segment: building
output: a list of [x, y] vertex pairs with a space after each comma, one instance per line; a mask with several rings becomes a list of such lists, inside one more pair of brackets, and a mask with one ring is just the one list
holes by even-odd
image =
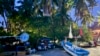
[[89, 29], [92, 34], [94, 41], [96, 41], [100, 43], [100, 24], [99, 26], [98, 22], [94, 22], [94, 24], [93, 25], [89, 27]]

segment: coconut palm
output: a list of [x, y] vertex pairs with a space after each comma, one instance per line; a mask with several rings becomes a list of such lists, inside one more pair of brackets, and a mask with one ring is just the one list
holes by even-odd
[[[52, 19], [56, 18], [57, 17], [58, 17], [62, 20], [59, 20], [59, 23], [63, 26], [64, 26], [68, 23], [65, 23], [69, 21], [67, 20], [71, 19], [69, 14], [68, 16], [68, 12], [71, 8], [75, 8], [75, 10], [76, 14], [74, 14], [80, 18], [78, 19], [81, 19], [84, 24], [88, 21], [91, 21], [92, 15], [90, 13], [88, 8], [91, 7], [93, 7], [95, 4], [94, 0], [24, 0], [23, 2], [19, 1], [21, 4], [22, 2], [22, 5], [17, 7], [15, 7], [19, 9], [19, 11], [15, 11], [14, 8], [14, 0], [0, 0], [0, 14], [5, 10], [6, 10], [9, 16], [9, 17], [13, 17], [14, 19], [14, 21], [18, 21], [18, 22], [20, 21], [25, 23], [27, 21], [22, 21], [25, 20], [31, 20], [31, 22], [34, 22], [36, 18], [34, 17], [40, 17], [40, 18], [45, 16], [49, 16], [50, 18], [52, 15]], [[51, 20], [50, 23], [56, 21], [56, 20]], [[19, 21], [17, 20], [19, 17]], [[46, 19], [41, 19], [44, 20]], [[87, 4], [88, 2], [88, 6]], [[7, 5], [9, 6], [6, 6]], [[13, 22], [13, 19], [12, 20]]]
[[93, 19], [93, 17], [90, 12], [90, 10], [89, 12], [90, 8], [94, 8], [92, 7], [96, 5], [96, 1], [94, 0], [76, 0], [75, 3], [75, 14], [77, 17], [77, 19], [82, 20], [82, 24], [85, 24], [86, 26], [86, 23], [90, 23]]

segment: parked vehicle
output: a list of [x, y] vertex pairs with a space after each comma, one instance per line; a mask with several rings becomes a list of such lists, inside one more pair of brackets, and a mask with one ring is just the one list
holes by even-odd
[[53, 42], [51, 42], [50, 38], [44, 37], [43, 37], [39, 39], [37, 45], [37, 49], [40, 50], [44, 50], [51, 49], [55, 48], [55, 46]]

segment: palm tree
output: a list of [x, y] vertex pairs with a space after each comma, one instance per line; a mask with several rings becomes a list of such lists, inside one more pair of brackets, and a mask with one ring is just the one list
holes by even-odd
[[[64, 26], [67, 24], [65, 23], [69, 21], [70, 20], [71, 21], [70, 15], [68, 15], [68, 11], [72, 8], [75, 8], [76, 9], [75, 13], [76, 11], [76, 16], [77, 16], [81, 19], [82, 19], [84, 23], [88, 22], [85, 20], [91, 21], [90, 16], [92, 19], [92, 15], [91, 17], [88, 7], [93, 7], [95, 4], [94, 0], [24, 0], [22, 3], [21, 1], [22, 5], [17, 7], [19, 10], [20, 11], [15, 11], [14, 8], [14, 0], [9, 1], [11, 0], [0, 0], [0, 14], [4, 15], [2, 13], [6, 10], [8, 14], [7, 14], [9, 17], [20, 18], [19, 21], [24, 20], [22, 19], [27, 20], [33, 20], [33, 23], [35, 18], [36, 20], [36, 17], [45, 17], [45, 14], [49, 15], [49, 17], [52, 16], [52, 19], [49, 19], [52, 21], [50, 21], [52, 24], [53, 26], [55, 20], [53, 19], [56, 17], [58, 17], [62, 19], [59, 21], [62, 26]], [[87, 1], [89, 5], [86, 4]], [[44, 18], [43, 20], [45, 20]], [[15, 21], [17, 21], [16, 19]], [[6, 6], [7, 5], [9, 6]]]
[[77, 17], [77, 19], [82, 20], [82, 24], [86, 25], [87, 23], [91, 23], [92, 19], [93, 21], [93, 16], [91, 14], [89, 10], [90, 8], [94, 8], [92, 7], [96, 5], [96, 1], [94, 0], [76, 0], [75, 3], [75, 14]]

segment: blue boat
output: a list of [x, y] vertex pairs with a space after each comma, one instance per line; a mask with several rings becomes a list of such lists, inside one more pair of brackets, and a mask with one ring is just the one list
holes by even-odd
[[61, 44], [65, 51], [74, 56], [88, 56], [89, 55], [89, 51], [86, 50], [75, 45], [68, 41], [66, 42], [62, 41]]

